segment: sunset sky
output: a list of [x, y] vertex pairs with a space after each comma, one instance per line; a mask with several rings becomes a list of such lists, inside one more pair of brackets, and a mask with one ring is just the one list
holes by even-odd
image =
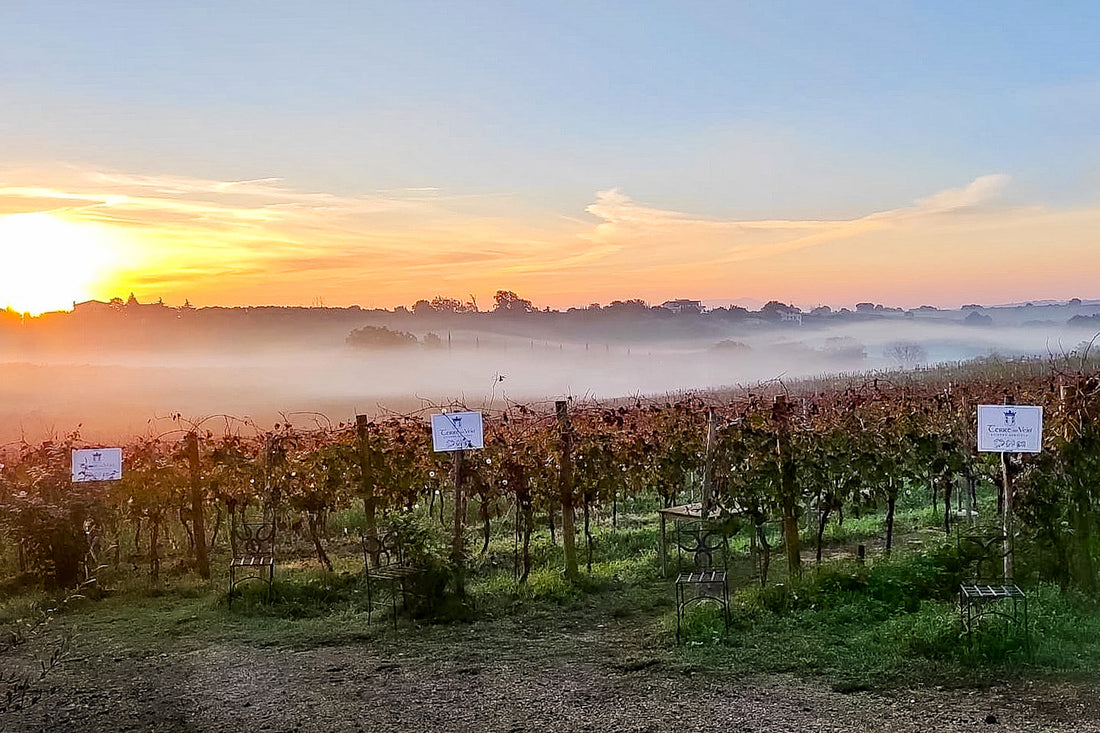
[[360, 2], [201, 1], [81, 2], [4, 0], [0, 7], [0, 305], [34, 313], [129, 293], [174, 305], [317, 304], [391, 308], [440, 294], [489, 306], [498, 288], [556, 308], [629, 298], [695, 298], [715, 305], [780, 300], [808, 307], [871, 301], [907, 307], [1100, 296], [1100, 3], [936, 2]]

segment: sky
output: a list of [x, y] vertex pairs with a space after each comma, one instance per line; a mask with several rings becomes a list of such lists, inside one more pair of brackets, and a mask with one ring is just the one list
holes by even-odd
[[462, 2], [101, 1], [84, 2], [4, 0], [0, 13], [0, 305], [34, 313], [117, 296], [200, 306], [265, 304], [393, 307], [440, 295], [491, 306], [494, 291], [509, 289], [543, 307], [564, 308], [623, 299], [700, 299], [712, 305], [782, 301], [808, 307], [871, 301], [904, 308], [1100, 296], [1100, 2], [940, 2]]

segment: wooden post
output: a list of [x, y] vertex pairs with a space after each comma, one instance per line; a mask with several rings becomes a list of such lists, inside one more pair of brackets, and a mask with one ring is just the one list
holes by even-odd
[[210, 579], [210, 569], [206, 541], [203, 494], [201, 484], [198, 438], [195, 430], [187, 433], [186, 442], [186, 450], [188, 458], [191, 502], [191, 516], [194, 539], [194, 555], [196, 570], [203, 579]]
[[[363, 498], [365, 522], [365, 536], [373, 541], [377, 538], [376, 503], [374, 493], [374, 482], [368, 432], [369, 418], [365, 415], [356, 415], [356, 429], [358, 445], [358, 455], [361, 474], [360, 492]], [[372, 562], [376, 564], [380, 558], [376, 556], [371, 558]]]
[[462, 465], [463, 457], [463, 451], [452, 451], [452, 478], [455, 494], [455, 502], [453, 520], [453, 533], [451, 555], [451, 561], [461, 563], [464, 553], [464, 536], [466, 520], [466, 499], [463, 487]]
[[[1002, 451], [1000, 457], [1003, 481], [1003, 508], [1002, 525], [1004, 538], [1003, 543], [1004, 560], [1003, 565], [1003, 575], [1005, 581], [1011, 581], [1013, 576], [1013, 487], [1008, 454]], [[1005, 395], [1003, 404], [1008, 405], [1013, 404], [1012, 397]]]
[[966, 503], [967, 519], [968, 526], [973, 527], [975, 523], [976, 507], [974, 503], [974, 496], [975, 480], [972, 469], [968, 467], [966, 478], [967, 483], [966, 494]]
[[708, 425], [702, 490], [701, 513], [701, 518], [705, 522], [709, 516], [713, 505], [713, 492], [714, 458], [716, 450], [717, 434], [717, 420], [714, 408], [709, 408], [708, 413]]
[[789, 576], [793, 577], [801, 574], [801, 566], [797, 509], [797, 492], [794, 462], [791, 455], [790, 440], [790, 426], [791, 408], [784, 395], [776, 395], [773, 406], [773, 420], [776, 426], [777, 438], [776, 447], [780, 478], [780, 498], [784, 544], [787, 557]]
[[666, 517], [663, 511], [659, 511], [660, 531], [659, 554], [659, 560], [662, 577], [667, 577], [667, 561], [666, 538]]
[[560, 400], [555, 402], [559, 433], [560, 459], [559, 492], [562, 514], [562, 534], [565, 565], [564, 574], [567, 579], [573, 580], [579, 577], [579, 571], [576, 553], [575, 540], [572, 452], [572, 432], [565, 400]]

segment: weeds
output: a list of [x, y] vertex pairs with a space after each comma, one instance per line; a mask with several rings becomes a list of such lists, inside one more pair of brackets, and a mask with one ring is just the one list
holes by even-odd
[[18, 650], [43, 634], [60, 608], [82, 598], [73, 592], [55, 598], [40, 593], [27, 598], [18, 598], [4, 603], [0, 618], [4, 637], [0, 642], [0, 660], [7, 659], [0, 674], [0, 688], [2, 696], [0, 700], [0, 713], [19, 710], [39, 702], [42, 695], [39, 685], [64, 659], [69, 650], [72, 639], [71, 632], [65, 632], [52, 644], [47, 643], [45, 651], [32, 650], [30, 661], [25, 659], [21, 665], [13, 660]]
[[[459, 568], [441, 559], [448, 552], [446, 530], [436, 523], [407, 518], [399, 528], [408, 553], [428, 570], [401, 610], [401, 625], [450, 624], [478, 619], [512, 628], [539, 628], [565, 617], [590, 619], [592, 627], [611, 619], [624, 623], [689, 665], [738, 674], [783, 672], [826, 676], [840, 689], [861, 689], [897, 683], [1014, 674], [1097, 674], [1100, 665], [1100, 608], [1085, 596], [1062, 593], [1052, 585], [1029, 586], [1029, 636], [995, 618], [985, 618], [966, 639], [954, 597], [967, 560], [953, 541], [924, 527], [940, 518], [914, 505], [898, 513], [921, 532], [919, 544], [899, 544], [892, 557], [873, 555], [863, 564], [848, 556], [807, 567], [802, 578], [782, 578], [762, 588], [751, 574], [747, 531], [733, 536], [731, 576], [735, 580], [728, 632], [722, 612], [709, 604], [693, 607], [682, 623], [683, 646], [676, 647], [672, 579], [660, 576], [655, 522], [624, 522], [620, 528], [597, 524], [592, 530], [591, 569], [571, 583], [561, 573], [561, 549], [544, 530], [534, 534], [531, 550], [535, 568], [522, 584], [514, 567], [514, 539], [506, 520], [495, 523], [487, 550], [464, 559], [465, 596], [456, 596], [453, 575]], [[302, 647], [402, 638], [391, 633], [389, 611], [368, 608], [355, 515], [340, 516], [338, 527], [349, 527], [345, 540], [331, 544], [335, 572], [323, 572], [312, 559], [282, 559], [270, 600], [262, 583], [243, 585], [229, 607], [223, 558], [209, 582], [190, 574], [164, 573], [156, 583], [145, 574], [114, 568], [99, 575], [107, 587], [101, 601], [74, 600], [62, 606], [44, 591], [13, 586], [0, 602], [0, 624], [9, 625], [51, 608], [116, 638], [147, 638], [162, 644], [197, 646], [223, 640]], [[62, 660], [65, 650], [47, 653], [34, 668], [3, 679], [13, 705], [33, 703], [37, 680]], [[847, 543], [873, 536], [878, 520], [869, 514], [845, 520]]]

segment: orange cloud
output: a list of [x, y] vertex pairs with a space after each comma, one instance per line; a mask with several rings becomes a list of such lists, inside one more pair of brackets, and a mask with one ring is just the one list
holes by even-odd
[[[143, 176], [68, 168], [45, 171], [0, 171], [0, 213], [47, 211], [118, 232], [123, 254], [101, 298], [134, 290], [141, 297], [200, 304], [309, 303], [320, 297], [327, 303], [390, 307], [439, 294], [489, 301], [496, 288], [512, 289], [540, 304], [561, 307], [635, 296], [658, 302], [670, 297], [779, 299], [807, 303], [877, 299], [888, 303], [961, 302], [992, 277], [1031, 293], [1022, 297], [1053, 297], [1053, 290], [1089, 296], [1080, 272], [1100, 269], [1100, 250], [1094, 243], [1100, 209], [1048, 210], [1041, 207], [1007, 207], [997, 202], [1010, 179], [1002, 175], [983, 176], [962, 187], [934, 193], [911, 204], [846, 220], [732, 220], [701, 217], [639, 204], [616, 188], [598, 192], [582, 220], [552, 213], [518, 215], [512, 196], [453, 196], [432, 188], [403, 189], [348, 195], [297, 190], [278, 178], [223, 182], [174, 176]], [[1059, 258], [1059, 264], [1028, 282], [1020, 274], [1041, 248]]]

